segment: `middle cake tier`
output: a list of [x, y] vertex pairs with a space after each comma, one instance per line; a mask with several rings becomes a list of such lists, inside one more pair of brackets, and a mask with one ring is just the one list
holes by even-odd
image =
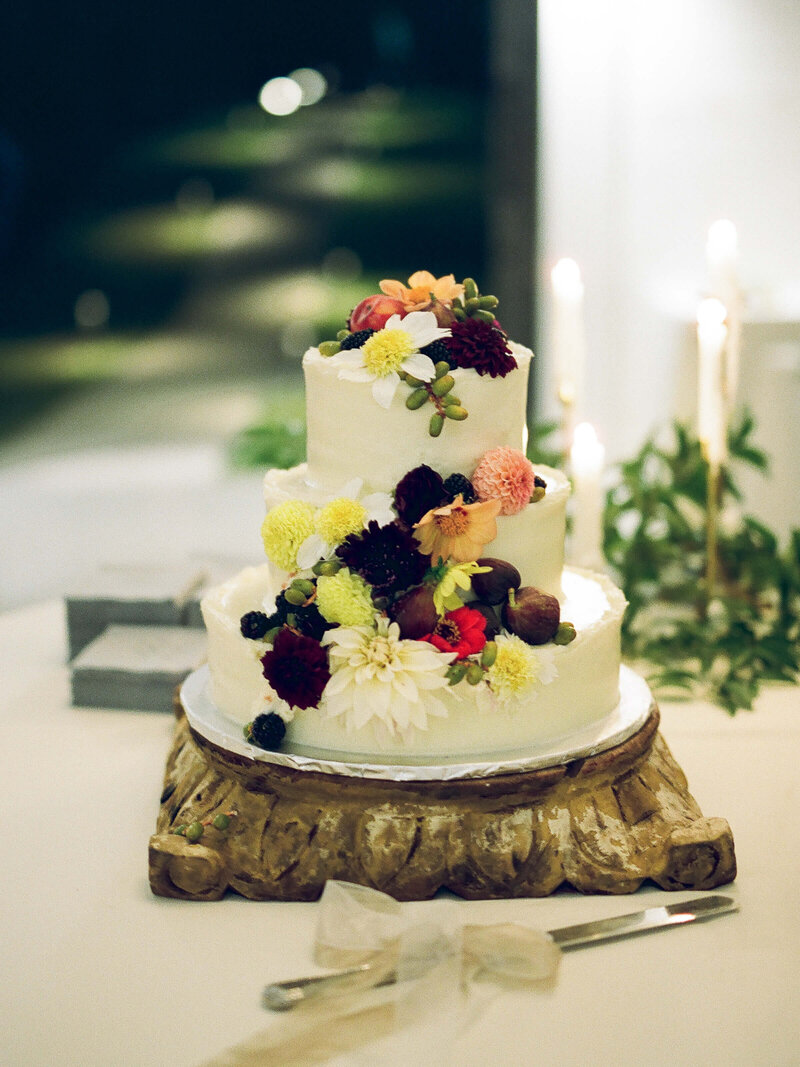
[[[567, 568], [563, 577], [565, 614], [578, 632], [571, 644], [540, 649], [542, 677], [528, 702], [501, 708], [487, 702], [484, 687], [459, 686], [445, 690], [441, 697], [445, 716], [429, 716], [426, 725], [407, 734], [390, 734], [376, 718], [354, 731], [343, 718], [327, 716], [325, 706], [297, 711], [288, 727], [292, 748], [334, 753], [348, 752], [366, 758], [405, 760], [482, 757], [489, 753], [525, 749], [531, 754], [544, 751], [559, 739], [607, 720], [614, 713], [620, 700], [620, 629], [626, 601], [622, 593], [604, 576]], [[213, 701], [224, 716], [243, 725], [269, 708], [274, 696], [263, 676], [259, 658], [268, 647], [261, 642], [243, 639], [239, 624], [241, 616], [258, 604], [268, 611], [277, 591], [269, 565], [246, 569], [207, 596], [202, 605], [208, 636]]]
[[[486, 555], [507, 561], [517, 568], [526, 583], [563, 600], [561, 577], [563, 569], [567, 503], [570, 491], [569, 483], [563, 472], [536, 464], [536, 472], [546, 483], [545, 495], [534, 503], [529, 504], [516, 514], [497, 516], [497, 536], [486, 549]], [[308, 464], [302, 464], [288, 470], [268, 470], [264, 480], [264, 494], [267, 511], [289, 500], [298, 499], [320, 506], [339, 495], [343, 486], [340, 481], [323, 490], [310, 478]], [[379, 488], [391, 494], [395, 486], [384, 483]]]

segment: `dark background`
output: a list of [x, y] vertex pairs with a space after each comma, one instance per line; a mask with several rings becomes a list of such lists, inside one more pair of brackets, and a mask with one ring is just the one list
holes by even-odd
[[[244, 361], [247, 344], [237, 345], [236, 329], [252, 343], [252, 323], [215, 322], [195, 312], [207, 305], [206, 294], [321, 267], [328, 249], [348, 247], [360, 263], [367, 295], [381, 277], [403, 277], [417, 269], [476, 276], [483, 291], [501, 295], [505, 328], [529, 344], [533, 337], [532, 291], [535, 44], [535, 4], [526, 0], [471, 0], [433, 6], [350, 0], [342, 4], [209, 2], [57, 4], [35, 0], [5, 9], [0, 24], [0, 431], [42, 400], [106, 372], [96, 342], [101, 336], [125, 344], [127, 332], [179, 327], [225, 335]], [[150, 262], [140, 249], [154, 231], [141, 226], [135, 256], [120, 246], [98, 252], [97, 232], [115, 234], [149, 211], [147, 225], [168, 228], [176, 218], [176, 197], [186, 181], [211, 188], [215, 205], [243, 203], [300, 217], [296, 240], [237, 256], [221, 245], [218, 254], [171, 259], [154, 245]], [[222, 142], [234, 111], [243, 113], [257, 135], [277, 128], [306, 147], [291, 163], [221, 164], [218, 157], [181, 166], [169, 149], [187, 134], [207, 135], [211, 153]], [[321, 103], [283, 119], [265, 115], [255, 103], [263, 83], [300, 67], [318, 68], [328, 79], [329, 94]], [[356, 166], [375, 195], [348, 202], [295, 196], [291, 166], [300, 177], [325, 160]], [[393, 101], [383, 118], [413, 131], [419, 118], [420, 137], [395, 142], [352, 138], [352, 115], [368, 108], [377, 90]], [[110, 305], [109, 319], [90, 336], [76, 321], [76, 302], [85, 291], [105, 293]], [[438, 108], [453, 119], [439, 144], [425, 130], [425, 122]], [[404, 184], [406, 174], [430, 167], [422, 198]], [[276, 338], [263, 335], [260, 360], [276, 352]], [[76, 340], [96, 345], [85, 360]], [[69, 362], [59, 353], [69, 339]]]
[[4, 138], [4, 199], [15, 196], [4, 222], [6, 258], [26, 256], [65, 214], [110, 197], [111, 170], [116, 153], [139, 137], [217, 115], [235, 103], [254, 101], [263, 82], [303, 65], [322, 69], [337, 92], [356, 93], [376, 83], [421, 90], [444, 87], [483, 97], [488, 89], [489, 4], [483, 0], [463, 0], [458, 5], [408, 6], [351, 0], [344, 4], [197, 2], [150, 4], [85, 0], [77, 6], [37, 2], [5, 7], [0, 38], [0, 133]]

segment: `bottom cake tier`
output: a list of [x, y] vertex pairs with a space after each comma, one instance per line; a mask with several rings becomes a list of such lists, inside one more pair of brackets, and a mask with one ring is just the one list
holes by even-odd
[[[567, 567], [562, 579], [564, 598], [560, 617], [573, 623], [577, 635], [570, 644], [542, 646], [541, 654], [548, 665], [547, 674], [526, 702], [503, 705], [489, 699], [484, 683], [475, 688], [463, 683], [445, 690], [440, 697], [447, 716], [428, 718], [426, 728], [391, 734], [380, 720], [374, 718], [358, 729], [348, 729], [343, 718], [329, 715], [325, 703], [297, 712], [288, 726], [285, 747], [292, 752], [345, 753], [365, 763], [434, 763], [485, 758], [486, 753], [520, 752], [543, 754], [562, 750], [564, 740], [585, 731], [590, 735], [611, 721], [620, 704], [620, 629], [626, 601], [620, 590], [604, 576]], [[225, 721], [242, 726], [270, 708], [272, 694], [263, 676], [259, 658], [265, 650], [259, 643], [242, 637], [239, 626], [242, 615], [275, 599], [274, 580], [268, 565], [246, 569], [212, 592], [202, 603], [209, 640], [209, 698]]]
[[468, 757], [461, 753], [441, 754], [425, 758], [406, 753], [374, 753], [367, 757], [351, 750], [288, 742], [278, 751], [266, 751], [247, 741], [240, 726], [221, 713], [213, 699], [208, 667], [204, 666], [191, 674], [180, 689], [181, 705], [194, 734], [233, 756], [241, 756], [258, 763], [301, 771], [398, 782], [454, 781], [459, 779], [482, 778], [548, 768], [596, 755], [627, 740], [641, 728], [653, 711], [655, 704], [646, 682], [628, 667], [619, 668], [618, 702], [603, 719], [566, 733], [516, 748], [508, 747], [498, 750], [489, 747]]

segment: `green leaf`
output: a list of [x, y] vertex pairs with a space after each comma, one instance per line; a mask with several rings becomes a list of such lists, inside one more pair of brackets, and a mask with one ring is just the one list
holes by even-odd
[[[794, 530], [783, 553], [777, 537], [762, 521], [746, 514], [732, 531], [721, 523], [718, 532], [719, 577], [713, 601], [708, 602], [705, 589], [708, 468], [695, 433], [687, 424], [675, 421], [665, 446], [648, 439], [634, 457], [619, 464], [608, 492], [604, 518], [604, 546], [606, 558], [630, 603], [622, 628], [623, 652], [629, 657], [647, 660], [656, 667], [649, 681], [661, 697], [689, 692], [708, 697], [730, 713], [750, 708], [762, 682], [769, 680], [796, 680], [800, 669], [800, 530]], [[718, 505], [720, 513], [742, 497], [735, 478], [737, 464], [768, 470], [767, 456], [752, 442], [756, 420], [745, 410], [729, 429], [730, 460], [721, 473]]]
[[241, 432], [234, 442], [232, 449], [233, 462], [238, 466], [247, 468], [254, 467], [287, 469], [300, 463], [305, 459], [306, 447], [305, 427], [298, 421], [282, 423], [266, 423], [248, 428]]

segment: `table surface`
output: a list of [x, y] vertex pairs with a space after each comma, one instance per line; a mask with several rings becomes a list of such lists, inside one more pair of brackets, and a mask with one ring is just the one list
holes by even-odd
[[[259, 1005], [265, 982], [314, 972], [310, 954], [318, 904], [249, 902], [233, 895], [213, 904], [154, 898], [148, 887], [147, 856], [173, 724], [168, 714], [71, 708], [61, 604], [49, 601], [0, 616], [0, 665], [2, 669], [2, 850], [4, 869], [0, 1062], [16, 1065], [193, 1067], [275, 1022]], [[549, 992], [509, 991], [495, 997], [457, 1041], [451, 1057], [431, 1048], [431, 1064], [543, 1064], [800, 1064], [800, 910], [796, 901], [800, 875], [798, 744], [800, 737], [800, 688], [775, 685], [763, 693], [754, 712], [733, 717], [700, 702], [663, 705], [662, 731], [705, 815], [726, 817], [733, 829], [739, 868], [736, 884], [719, 890], [739, 900], [740, 912], [701, 924], [565, 954], [556, 987]], [[630, 897], [585, 897], [569, 890], [536, 900], [464, 902], [442, 893], [435, 900], [407, 905], [413, 917], [436, 919], [455, 910], [461, 922], [520, 922], [546, 929], [693, 898], [693, 893], [670, 894], [651, 886]], [[364, 1062], [340, 1056], [336, 1064]]]

